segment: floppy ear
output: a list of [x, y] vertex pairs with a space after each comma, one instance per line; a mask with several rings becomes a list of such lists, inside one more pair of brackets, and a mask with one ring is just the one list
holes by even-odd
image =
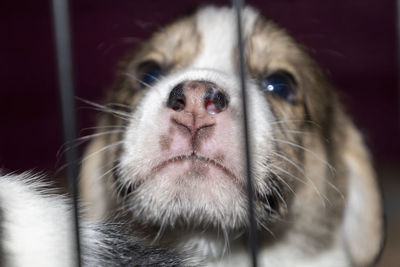
[[384, 231], [382, 201], [369, 154], [359, 133], [351, 122], [347, 121], [346, 138], [343, 158], [348, 171], [348, 199], [345, 211], [344, 226], [344, 237], [346, 248], [354, 266], [368, 266], [373, 264], [383, 247]]
[[110, 172], [106, 171], [102, 166], [104, 165], [103, 158], [102, 153], [97, 153], [106, 147], [107, 142], [104, 137], [99, 136], [93, 140], [86, 149], [83, 157], [85, 162], [82, 166], [80, 173], [80, 178], [79, 189], [85, 215], [93, 221], [103, 221], [109, 214], [113, 207], [112, 190], [112, 184], [110, 183], [111, 179], [109, 178]]

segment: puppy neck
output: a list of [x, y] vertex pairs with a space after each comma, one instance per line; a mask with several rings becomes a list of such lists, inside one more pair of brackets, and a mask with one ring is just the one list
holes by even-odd
[[208, 262], [218, 262], [229, 256], [236, 254], [247, 254], [247, 239], [244, 233], [224, 234], [220, 231], [212, 230], [181, 230], [179, 231], [166, 231], [161, 238], [160, 243], [167, 246], [175, 248], [180, 251], [194, 255]]

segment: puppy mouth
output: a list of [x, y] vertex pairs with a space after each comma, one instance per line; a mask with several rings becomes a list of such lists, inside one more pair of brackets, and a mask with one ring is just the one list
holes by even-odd
[[223, 173], [229, 177], [237, 184], [238, 180], [236, 176], [230, 169], [220, 162], [220, 160], [212, 158], [197, 154], [193, 152], [192, 154], [186, 154], [175, 156], [163, 161], [159, 164], [152, 168], [152, 172], [155, 173], [160, 171], [169, 165], [178, 163], [191, 162], [192, 164], [189, 171], [200, 172], [204, 172], [211, 165], [216, 168], [223, 172]]

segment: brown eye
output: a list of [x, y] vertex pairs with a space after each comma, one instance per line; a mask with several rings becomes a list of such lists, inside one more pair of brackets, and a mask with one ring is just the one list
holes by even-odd
[[261, 87], [267, 92], [275, 95], [291, 103], [295, 103], [295, 95], [297, 87], [297, 84], [293, 76], [289, 73], [285, 71], [278, 71], [271, 74], [265, 78], [261, 82]]
[[159, 80], [163, 74], [163, 71], [161, 67], [157, 62], [150, 60], [151, 61], [146, 61], [142, 63], [138, 66], [138, 71], [140, 82], [143, 88], [153, 84]]

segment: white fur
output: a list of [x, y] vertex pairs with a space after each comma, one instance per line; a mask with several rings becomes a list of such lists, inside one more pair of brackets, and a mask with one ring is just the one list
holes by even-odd
[[[76, 266], [74, 233], [73, 229], [74, 219], [71, 210], [72, 206], [70, 200], [51, 189], [49, 184], [43, 182], [40, 176], [36, 176], [30, 173], [24, 173], [19, 175], [8, 175], [0, 176], [1, 238], [0, 242], [1, 255], [5, 257], [0, 261], [6, 267], [72, 267]], [[104, 267], [108, 266], [101, 256], [111, 256], [114, 252], [118, 255], [118, 246], [124, 242], [117, 241], [113, 235], [107, 236], [102, 233], [103, 226], [89, 223], [80, 217], [80, 231], [82, 255], [82, 267]], [[114, 244], [116, 248], [111, 248], [104, 241]]]
[[364, 165], [365, 161], [369, 161], [369, 155], [363, 148], [362, 140], [355, 131], [348, 131], [353, 136], [350, 146], [354, 146], [350, 153], [346, 154], [346, 161], [349, 172], [349, 179], [348, 202], [346, 206], [343, 226], [343, 238], [347, 240], [346, 247], [349, 253], [353, 258], [356, 263], [360, 265], [366, 265], [374, 258], [382, 245], [382, 238], [381, 233], [383, 228], [382, 221], [378, 219], [382, 217], [382, 208], [380, 204], [380, 197], [373, 170], [371, 165]]
[[12, 175], [0, 177], [0, 202], [4, 213], [3, 238], [2, 243], [6, 260], [10, 267], [22, 267], [31, 266], [52, 267], [56, 266], [65, 267], [75, 266], [72, 260], [73, 246], [71, 241], [72, 235], [72, 215], [65, 199], [60, 196], [39, 194], [37, 190], [43, 190], [43, 184], [37, 183], [37, 177], [32, 177], [28, 174], [23, 174], [19, 175]]
[[[209, 7], [201, 10], [196, 17], [197, 28], [201, 36], [203, 46], [200, 54], [198, 54], [191, 67], [198, 69], [209, 69], [221, 71], [230, 75], [238, 73], [236, 67], [238, 62], [234, 62], [233, 54], [233, 50], [237, 43], [236, 16], [233, 8], [224, 8], [218, 9], [214, 7]], [[249, 34], [254, 22], [258, 15], [256, 11], [247, 7], [242, 11], [243, 31], [245, 37]]]
[[337, 236], [331, 248], [325, 251], [316, 253], [317, 254], [311, 256], [300, 249], [299, 240], [288, 240], [285, 242], [278, 244], [266, 249], [262, 250], [259, 257], [260, 262], [260, 266], [271, 267], [276, 266], [289, 267], [293, 266], [300, 267], [350, 267], [351, 265], [344, 250], [342, 240], [340, 235], [335, 235]]

